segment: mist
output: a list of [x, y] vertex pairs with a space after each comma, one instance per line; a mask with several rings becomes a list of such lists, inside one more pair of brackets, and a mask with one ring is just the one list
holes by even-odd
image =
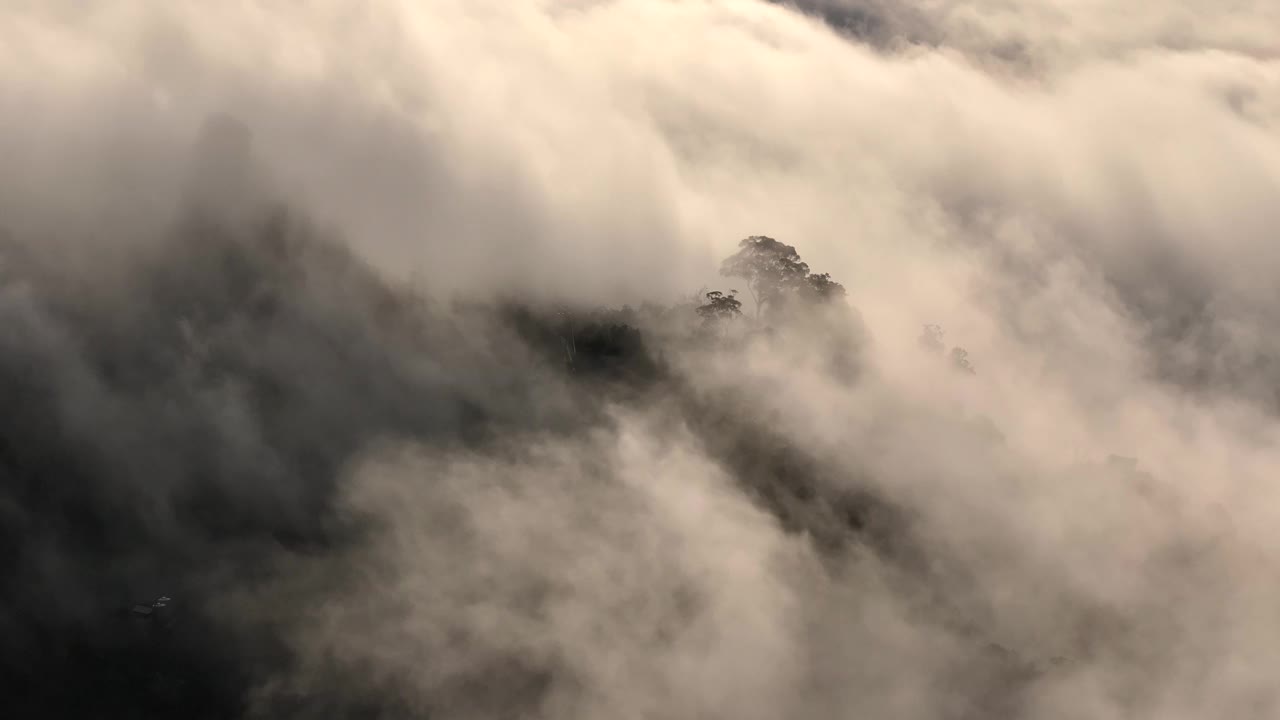
[[[1280, 244], [1280, 8], [1268, 1], [1157, 0], [1125, 8], [1080, 0], [903, 0], [512, 0], [244, 3], [17, 1], [0, 10], [0, 615], [0, 703], [24, 717], [839, 718], [1272, 718], [1280, 707], [1270, 670], [1280, 659], [1276, 467], [1280, 467]], [[775, 304], [720, 267], [746, 237], [776, 237], [848, 291], [834, 302]], [[708, 291], [730, 293], [742, 307], [714, 314]]]

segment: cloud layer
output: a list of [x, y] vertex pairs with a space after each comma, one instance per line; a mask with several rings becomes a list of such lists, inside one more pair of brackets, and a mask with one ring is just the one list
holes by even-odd
[[[222, 678], [214, 715], [509, 717], [1274, 717], [1280, 699], [1267, 672], [1280, 654], [1272, 477], [1280, 459], [1276, 272], [1280, 263], [1280, 11], [1269, 1], [1159, 0], [1123, 9], [1093, 1], [433, 0], [429, 2], [157, 3], [17, 2], [0, 15], [0, 384], [13, 411], [0, 427], [0, 525], [16, 550], [3, 556], [5, 669], [42, 647], [128, 645], [100, 626], [97, 597], [171, 591], [197, 597], [204, 628], [173, 653]], [[620, 395], [566, 378], [494, 304], [593, 306], [675, 302], [702, 287], [730, 287], [715, 270], [741, 236], [779, 237], [845, 285], [858, 312], [726, 351], [681, 342], [668, 314], [637, 320], [665, 375], [642, 392]], [[961, 374], [919, 345], [926, 322], [969, 352], [978, 374]], [[833, 372], [831, 337], [856, 338], [858, 373]], [[80, 673], [51, 652], [27, 672]], [[34, 713], [52, 696], [37, 690], [26, 701]]]

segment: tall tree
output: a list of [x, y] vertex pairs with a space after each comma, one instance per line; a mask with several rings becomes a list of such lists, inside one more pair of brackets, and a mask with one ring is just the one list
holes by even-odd
[[795, 248], [766, 236], [751, 236], [739, 242], [740, 251], [723, 261], [720, 273], [725, 276], [743, 278], [755, 304], [757, 320], [765, 307], [772, 309], [784, 302], [784, 298], [800, 290], [809, 276], [809, 266], [801, 260]]

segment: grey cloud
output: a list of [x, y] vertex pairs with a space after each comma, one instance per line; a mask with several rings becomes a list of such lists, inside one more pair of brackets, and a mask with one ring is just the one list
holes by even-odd
[[889, 49], [903, 44], [912, 45], [936, 45], [942, 38], [940, 30], [926, 13], [921, 11], [914, 3], [877, 0], [802, 0], [798, 1], [780, 0], [781, 4], [818, 17], [838, 31], [881, 48]]

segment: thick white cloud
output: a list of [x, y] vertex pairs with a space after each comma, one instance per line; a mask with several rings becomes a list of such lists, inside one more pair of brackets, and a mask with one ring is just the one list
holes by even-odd
[[[167, 162], [208, 111], [228, 111], [246, 120], [281, 181], [388, 267], [420, 266], [439, 286], [506, 283], [573, 293], [664, 296], [712, 276], [715, 260], [738, 236], [764, 231], [798, 244], [814, 264], [864, 285], [912, 271], [913, 247], [956, 236], [955, 212], [981, 215], [1015, 233], [1040, 232], [1124, 254], [1136, 243], [1156, 241], [1197, 257], [1209, 240], [1249, 249], [1213, 255], [1233, 281], [1265, 265], [1230, 260], [1255, 251], [1275, 219], [1277, 68], [1265, 52], [1272, 11], [1264, 2], [1230, 12], [1199, 3], [1154, 3], [1117, 15], [1094, 3], [918, 3], [918, 13], [963, 36], [963, 17], [1022, 36], [1035, 47], [1069, 46], [1030, 74], [1006, 73], [948, 45], [880, 56], [787, 9], [755, 2], [439, 2], [237, 4], [212, 13], [201, 3], [96, 3], [84, 14], [44, 5], [6, 14], [6, 35], [17, 39], [4, 86], [15, 154], [38, 174], [17, 183], [31, 193], [48, 192], [53, 167], [112, 193], [155, 179], [140, 168]], [[1189, 38], [1186, 51], [1161, 44], [1162, 27], [1182, 25]], [[140, 204], [164, 187], [135, 189]]]

